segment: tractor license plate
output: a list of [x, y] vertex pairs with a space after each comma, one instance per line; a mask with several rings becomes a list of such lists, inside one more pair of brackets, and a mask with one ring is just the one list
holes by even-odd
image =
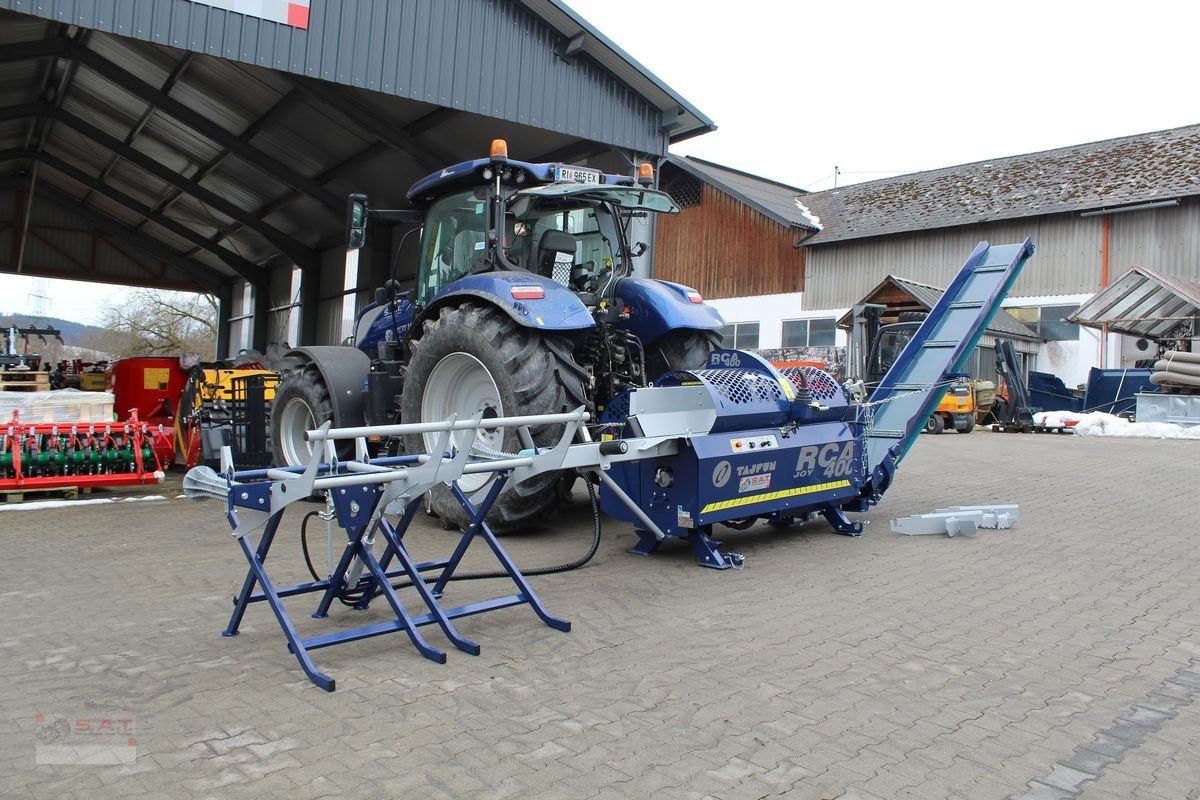
[[587, 184], [601, 184], [601, 173], [597, 170], [573, 167], [558, 166], [554, 168], [554, 178], [556, 182], [571, 182]]

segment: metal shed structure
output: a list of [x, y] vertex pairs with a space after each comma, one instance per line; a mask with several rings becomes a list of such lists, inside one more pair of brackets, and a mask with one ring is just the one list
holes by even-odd
[[[993, 380], [997, 378], [995, 366], [996, 342], [1000, 339], [1011, 340], [1027, 373], [1042, 341], [1035, 332], [1005, 311], [1000, 309], [992, 320], [972, 355], [966, 369], [973, 377]], [[933, 286], [893, 275], [889, 275], [863, 297], [857, 304], [879, 304], [887, 307], [881, 321], [886, 324], [902, 321], [902, 315], [907, 312], [928, 313], [942, 297], [944, 290]], [[837, 326], [848, 331], [853, 327], [852, 311], [838, 318]]]
[[1136, 265], [1116, 279], [1109, 287], [1090, 298], [1069, 319], [1082, 325], [1157, 341], [1176, 339], [1192, 339], [1200, 335], [1200, 284], [1174, 277]]
[[711, 121], [558, 0], [354, 0], [246, 2], [242, 0], [107, 0], [103, 2], [0, 0], [0, 271], [68, 279], [214, 292], [221, 300], [221, 356], [245, 343], [262, 350], [271, 341], [318, 343], [339, 340], [345, 315], [392, 266], [395, 237], [376, 237], [355, 274], [347, 274], [341, 243], [345, 195], [365, 191], [376, 207], [401, 207], [406, 187], [431, 171], [481, 154], [492, 137], [509, 138], [514, 156], [533, 161], [576, 161], [619, 172], [641, 158], [663, 158], [670, 143], [714, 129]]

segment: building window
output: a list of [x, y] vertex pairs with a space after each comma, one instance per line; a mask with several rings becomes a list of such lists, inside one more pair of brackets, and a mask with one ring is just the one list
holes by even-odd
[[782, 347], [805, 347], [834, 346], [836, 339], [836, 321], [833, 317], [797, 320], [785, 320], [782, 324]]
[[726, 325], [722, 330], [722, 347], [727, 348], [747, 350], [757, 349], [759, 345], [759, 322], [742, 322]]
[[1005, 309], [1009, 314], [1033, 330], [1043, 339], [1050, 341], [1071, 341], [1079, 339], [1079, 325], [1065, 321], [1066, 317], [1078, 309], [1079, 305], [1057, 305], [1051, 306], [1009, 308]]

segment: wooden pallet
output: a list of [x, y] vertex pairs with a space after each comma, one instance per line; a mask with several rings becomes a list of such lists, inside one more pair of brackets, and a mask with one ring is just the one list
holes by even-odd
[[1058, 426], [1034, 425], [1033, 428], [1033, 433], [1074, 435], [1074, 430], [1073, 426], [1060, 425]]
[[1048, 426], [1029, 423], [994, 423], [987, 427], [994, 432], [1011, 433], [1024, 433], [1057, 434], [1074, 435], [1073, 427], [1064, 425], [1058, 426]]
[[988, 426], [988, 429], [994, 432], [1009, 433], [1031, 433], [1034, 426], [1029, 423], [994, 423]]
[[43, 488], [26, 486], [19, 489], [0, 489], [0, 500], [7, 504], [18, 504], [24, 502], [26, 494], [51, 495], [67, 500], [77, 500], [80, 494], [91, 494], [91, 487], [55, 487]]
[[0, 391], [22, 391], [26, 392], [49, 391], [50, 387], [49, 380], [49, 374], [42, 371], [31, 370], [27, 371], [12, 370], [8, 371], [0, 371]]

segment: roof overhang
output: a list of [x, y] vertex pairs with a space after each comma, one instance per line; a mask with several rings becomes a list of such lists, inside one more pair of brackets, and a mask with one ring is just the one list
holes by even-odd
[[[892, 275], [888, 275], [862, 299], [856, 305], [875, 303], [886, 305], [891, 315], [911, 311], [928, 313], [944, 294], [944, 290]], [[993, 337], [1035, 343], [1043, 341], [1034, 331], [1001, 309], [993, 318], [985, 333]], [[837, 327], [847, 330], [853, 328], [853, 308], [837, 320]], [[904, 300], [896, 300], [899, 295]]]
[[1134, 266], [1101, 291], [1082, 304], [1078, 310], [1067, 317], [1068, 321], [1091, 327], [1154, 340], [1170, 338], [1179, 326], [1200, 319], [1200, 285], [1139, 266]]
[[715, 123], [684, 98], [560, 0], [518, 0], [569, 40], [563, 57], [585, 53], [663, 111], [663, 131], [673, 144], [717, 129]]
[[[691, 158], [668, 154], [665, 162], [700, 181], [714, 186], [727, 195], [761, 213], [784, 227], [793, 228], [803, 237], [795, 246], [798, 246], [810, 236], [821, 231], [821, 227], [816, 224], [809, 224], [785, 217], [769, 206], [759, 201], [719, 178], [697, 166]], [[801, 211], [805, 216], [811, 216], [807, 208], [802, 206]], [[767, 183], [776, 183], [762, 178], [753, 178]], [[795, 189], [798, 198], [802, 190]]]

